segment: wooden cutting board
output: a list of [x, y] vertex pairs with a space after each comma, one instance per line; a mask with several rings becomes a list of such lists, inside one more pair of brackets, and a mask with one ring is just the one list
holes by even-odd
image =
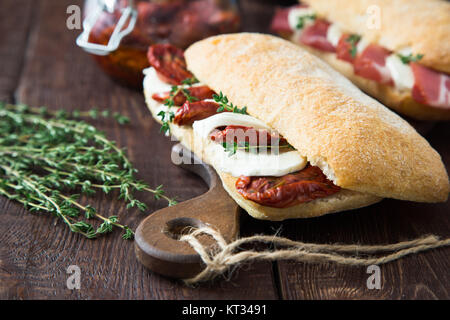
[[[199, 197], [156, 211], [140, 223], [135, 234], [135, 252], [138, 259], [144, 266], [155, 272], [169, 277], [181, 279], [191, 277], [199, 273], [202, 269], [200, 256], [187, 243], [177, 240], [181, 235], [189, 231], [190, 227], [200, 227], [204, 225], [211, 226], [220, 232], [226, 241], [230, 241], [236, 238], [239, 232], [239, 207], [223, 188], [222, 183], [214, 169], [203, 163], [189, 150], [185, 148], [180, 144], [176, 144], [172, 149], [172, 159], [184, 159], [178, 165], [199, 175], [209, 185], [209, 191]], [[198, 239], [205, 245], [212, 244], [211, 239], [205, 236]]]
[[[189, 278], [199, 273], [203, 268], [200, 257], [189, 244], [178, 240], [181, 235], [187, 233], [191, 227], [197, 228], [206, 224], [221, 232], [227, 242], [237, 238], [239, 231], [239, 222], [240, 208], [224, 189], [221, 181], [214, 169], [200, 160], [189, 150], [180, 143], [173, 146], [171, 159], [183, 159], [177, 165], [196, 174], [202, 178], [209, 187], [209, 191], [202, 195], [171, 207], [167, 207], [153, 213], [139, 224], [135, 234], [135, 252], [138, 260], [146, 267], [154, 272], [168, 277], [180, 279]], [[412, 121], [412, 125], [422, 134], [426, 134], [435, 124]], [[206, 236], [199, 239], [205, 246], [212, 244], [211, 239]]]

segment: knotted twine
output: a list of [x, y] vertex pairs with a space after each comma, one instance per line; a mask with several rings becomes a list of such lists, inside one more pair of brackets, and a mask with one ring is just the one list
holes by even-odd
[[[208, 226], [198, 228], [190, 228], [189, 233], [182, 235], [179, 240], [186, 242], [198, 253], [205, 267], [199, 274], [192, 278], [183, 280], [186, 284], [191, 285], [201, 282], [212, 280], [218, 276], [245, 263], [256, 261], [292, 260], [307, 263], [333, 262], [344, 265], [357, 266], [380, 265], [396, 260], [408, 255], [431, 249], [450, 245], [450, 238], [440, 240], [436, 235], [430, 235], [408, 241], [385, 245], [325, 244], [304, 243], [277, 236], [257, 235], [243, 238], [227, 243], [219, 232]], [[267, 249], [262, 251], [250, 250], [240, 250], [241, 246], [251, 243], [273, 244], [274, 250]], [[202, 235], [207, 235], [216, 241], [213, 246], [204, 246], [197, 238]], [[392, 252], [383, 256], [365, 258], [352, 256], [360, 253], [367, 254], [383, 253], [381, 252]], [[283, 249], [275, 249], [279, 246]]]

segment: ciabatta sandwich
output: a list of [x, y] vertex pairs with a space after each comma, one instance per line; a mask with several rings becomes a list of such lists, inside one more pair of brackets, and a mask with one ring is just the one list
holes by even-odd
[[289, 8], [278, 9], [272, 21], [272, 31], [298, 44], [324, 60], [368, 94], [400, 113], [421, 120], [450, 120], [450, 2], [441, 0], [302, 0], [300, 5]]
[[155, 119], [163, 124], [162, 130], [175, 137], [205, 161], [214, 167], [222, 180], [224, 187], [233, 199], [252, 216], [259, 219], [277, 220], [311, 217], [367, 206], [386, 198], [425, 202], [445, 202], [449, 192], [448, 175], [439, 155], [408, 123], [378, 102], [363, 93], [349, 81], [320, 59], [288, 41], [269, 35], [243, 33], [212, 37], [193, 44], [185, 53], [169, 45], [154, 45], [149, 50], [149, 60], [152, 67], [145, 70], [144, 89], [147, 104]]

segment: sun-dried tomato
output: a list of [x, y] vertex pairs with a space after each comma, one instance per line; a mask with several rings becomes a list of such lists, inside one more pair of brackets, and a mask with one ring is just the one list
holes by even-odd
[[[215, 93], [215, 92], [207, 86], [196, 86], [185, 89], [190, 96], [195, 98], [199, 101], [207, 99], [211, 99]], [[174, 105], [179, 106], [183, 105], [187, 100], [186, 94], [180, 91], [175, 95], [173, 99], [174, 101]], [[152, 95], [152, 98], [157, 101], [162, 103], [170, 98], [170, 92], [165, 92], [161, 93], [156, 93]]]
[[194, 77], [187, 69], [186, 63], [183, 50], [169, 44], [156, 44], [149, 47], [147, 55], [150, 65], [155, 68], [160, 79], [165, 82], [175, 85], [179, 85], [183, 80]]
[[253, 177], [241, 176], [236, 182], [236, 187], [238, 191], [244, 198], [255, 202], [265, 206], [280, 208], [284, 208], [311, 201], [315, 199], [327, 197], [338, 192], [340, 188], [327, 179], [319, 167], [313, 166], [309, 166], [300, 171], [280, 177]]
[[191, 102], [186, 101], [183, 106], [179, 108], [175, 114], [175, 117], [173, 121], [176, 125], [192, 125], [194, 121], [201, 120], [209, 117], [213, 115], [218, 113], [217, 110], [220, 106], [220, 105], [214, 102], [205, 101]]
[[266, 146], [272, 146], [276, 144], [280, 146], [286, 145], [288, 144], [286, 140], [277, 134], [264, 129], [256, 129], [252, 127], [230, 125], [221, 130], [216, 130], [212, 132], [210, 136], [211, 140], [221, 143], [225, 142], [230, 143], [236, 142], [237, 143], [246, 143], [250, 146], [257, 146], [261, 145]]

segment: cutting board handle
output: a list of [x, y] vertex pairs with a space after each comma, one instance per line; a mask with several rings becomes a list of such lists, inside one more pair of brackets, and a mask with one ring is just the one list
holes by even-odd
[[[155, 272], [169, 277], [181, 279], [192, 277], [200, 272], [203, 268], [200, 257], [187, 243], [178, 241], [179, 237], [191, 227], [199, 227], [206, 225], [213, 227], [221, 233], [226, 241], [230, 241], [238, 237], [239, 227], [239, 207], [223, 188], [221, 181], [214, 169], [199, 160], [192, 152], [178, 143], [172, 149], [172, 162], [181, 167], [191, 171], [202, 177], [209, 187], [209, 191], [200, 196], [173, 206], [158, 210], [142, 221], [135, 232], [135, 250], [137, 258], [144, 266]], [[211, 244], [212, 240], [206, 236], [199, 239], [206, 245]]]

